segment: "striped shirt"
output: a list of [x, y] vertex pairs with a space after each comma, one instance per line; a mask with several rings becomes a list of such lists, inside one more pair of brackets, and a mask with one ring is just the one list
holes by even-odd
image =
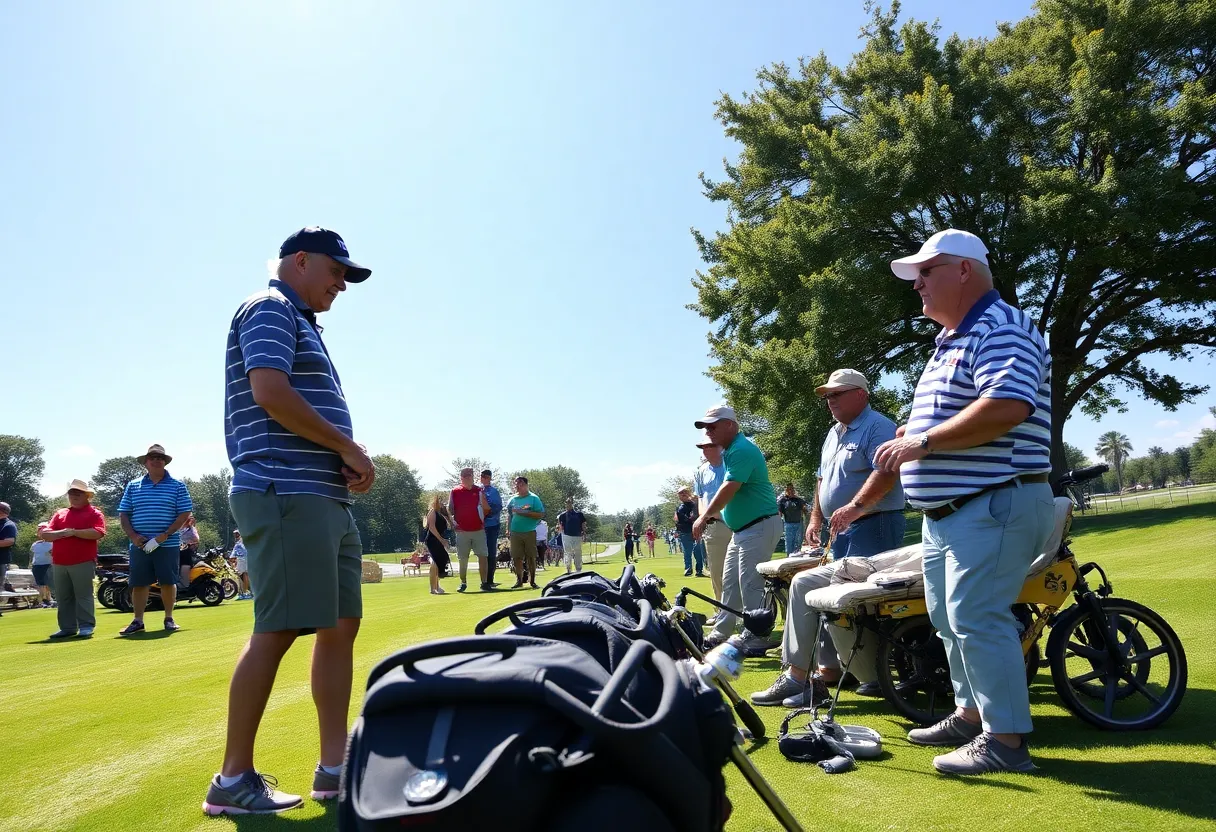
[[[175, 521], [179, 514], [193, 510], [192, 500], [185, 484], [166, 472], [158, 484], [147, 475], [129, 482], [125, 488], [118, 507], [119, 513], [129, 514], [132, 527], [140, 535], [151, 538], [164, 533]], [[161, 545], [173, 552], [180, 547], [180, 536], [176, 533], [167, 538]]]
[[339, 454], [287, 430], [254, 402], [248, 373], [255, 368], [272, 368], [288, 374], [292, 388], [345, 435], [353, 437], [352, 423], [339, 379], [321, 339], [313, 312], [285, 282], [271, 279], [268, 289], [246, 299], [236, 311], [227, 340], [225, 424], [227, 452], [233, 468], [232, 491], [265, 491], [273, 486], [277, 494], [314, 494], [345, 502], [351, 502]]
[[1030, 316], [1002, 301], [995, 289], [978, 300], [955, 331], [943, 330], [936, 339], [937, 348], [918, 381], [906, 434], [921, 434], [953, 417], [979, 398], [1009, 398], [1026, 402], [1032, 409], [1026, 420], [998, 438], [974, 448], [935, 452], [901, 467], [901, 480], [910, 503], [918, 509], [935, 507], [1026, 474], [1049, 472], [1051, 431], [1050, 352]]

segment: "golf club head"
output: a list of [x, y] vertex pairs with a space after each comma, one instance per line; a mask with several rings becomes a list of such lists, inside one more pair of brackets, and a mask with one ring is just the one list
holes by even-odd
[[775, 625], [775, 611], [768, 608], [759, 608], [761, 609], [745, 610], [743, 616], [743, 622], [744, 628], [754, 635], [761, 637], [765, 637], [771, 634]]

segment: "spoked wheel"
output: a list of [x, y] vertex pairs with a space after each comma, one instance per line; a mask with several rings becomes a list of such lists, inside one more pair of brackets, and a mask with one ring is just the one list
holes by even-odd
[[239, 587], [236, 581], [230, 578], [225, 578], [220, 581], [224, 600], [233, 600], [239, 594]]
[[1056, 620], [1047, 646], [1054, 686], [1066, 706], [1083, 720], [1106, 730], [1143, 730], [1162, 724], [1177, 708], [1186, 690], [1187, 666], [1183, 644], [1165, 620], [1151, 609], [1126, 599], [1104, 598], [1099, 600], [1102, 613], [1100, 619], [1082, 602], [1071, 608]]
[[129, 613], [133, 611], [132, 597], [132, 592], [129, 585], [124, 586], [115, 586], [113, 597], [115, 608], [124, 613]]
[[98, 587], [96, 591], [96, 596], [98, 601], [103, 607], [111, 609], [117, 609], [117, 605], [115, 600], [115, 596], [120, 587], [111, 581], [103, 581]]
[[955, 708], [953, 690], [944, 646], [927, 616], [918, 616], [901, 622], [880, 642], [876, 659], [877, 681], [886, 699], [900, 714], [917, 723], [926, 725], [938, 722]]
[[206, 606], [215, 606], [221, 603], [225, 599], [224, 591], [220, 584], [213, 580], [207, 580], [200, 583], [196, 588], [196, 593], [199, 600]]

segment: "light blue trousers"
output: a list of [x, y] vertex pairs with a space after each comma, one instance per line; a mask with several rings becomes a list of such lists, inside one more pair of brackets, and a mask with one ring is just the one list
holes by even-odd
[[978, 709], [986, 732], [1028, 734], [1032, 727], [1023, 656], [1011, 607], [1025, 582], [1029, 566], [1045, 544], [1054, 524], [1053, 496], [1047, 483], [1017, 484], [977, 497], [941, 521], [923, 519], [923, 538], [925, 593], [930, 617], [945, 645], [957, 706]]

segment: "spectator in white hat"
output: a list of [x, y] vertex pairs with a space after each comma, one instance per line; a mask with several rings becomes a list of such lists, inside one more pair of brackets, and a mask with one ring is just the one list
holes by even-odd
[[51, 638], [88, 637], [93, 634], [95, 626], [95, 613], [93, 580], [96, 569], [99, 539], [106, 533], [106, 523], [102, 512], [90, 504], [94, 492], [85, 481], [77, 479], [68, 484], [69, 507], [55, 512], [44, 530], [39, 531], [40, 539], [52, 542], [53, 580], [59, 600], [57, 612], [59, 629]]
[[917, 254], [891, 261], [891, 269], [920, 295], [925, 315], [944, 327], [916, 388], [910, 418], [897, 437], [881, 445], [874, 458], [877, 469], [899, 473], [910, 503], [924, 514], [922, 537], [925, 592], [929, 613], [946, 649], [957, 710], [937, 725], [909, 732], [910, 742], [958, 749], [933, 759], [937, 771], [959, 774], [1034, 770], [1024, 737], [1032, 727], [1021, 645], [1010, 607], [1019, 594], [1032, 560], [1043, 548], [1054, 524], [1053, 495], [1050, 487], [1051, 401], [1051, 356], [1033, 317], [1003, 301], [994, 286], [983, 241], [967, 232], [949, 228], [932, 236]]

